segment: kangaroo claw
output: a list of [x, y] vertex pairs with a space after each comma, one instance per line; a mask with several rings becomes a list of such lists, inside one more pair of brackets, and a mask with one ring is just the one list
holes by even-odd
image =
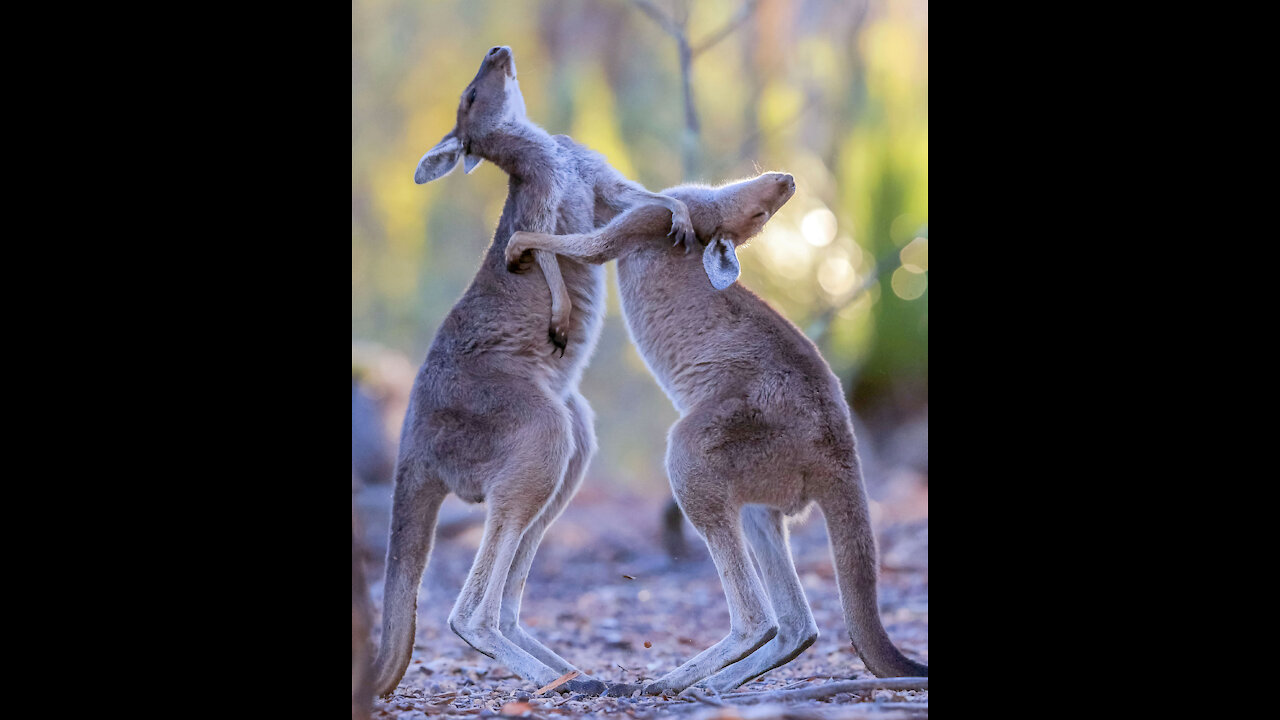
[[[563, 358], [565, 349], [567, 345], [567, 333], [557, 327], [554, 327], [549, 330], [549, 337], [555, 348], [559, 350], [561, 359]], [[555, 349], [553, 349], [552, 354], [555, 355]]]
[[686, 253], [691, 250], [696, 242], [696, 234], [693, 229], [690, 221], [687, 217], [680, 217], [673, 214], [672, 227], [667, 237], [674, 237], [673, 246], [684, 245]]

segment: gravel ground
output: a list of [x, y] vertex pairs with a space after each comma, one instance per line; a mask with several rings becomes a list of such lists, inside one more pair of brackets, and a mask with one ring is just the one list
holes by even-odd
[[[642, 683], [659, 677], [723, 637], [730, 626], [723, 591], [701, 538], [686, 524], [691, 557], [674, 564], [664, 556], [659, 539], [659, 519], [666, 498], [641, 498], [587, 488], [549, 531], [535, 561], [524, 595], [522, 621], [531, 634], [585, 671], [607, 683]], [[876, 691], [794, 703], [721, 707], [717, 699], [633, 697], [606, 698], [554, 693], [534, 697], [535, 688], [493, 660], [473, 650], [447, 628], [447, 616], [463, 582], [480, 539], [484, 506], [469, 506], [450, 498], [442, 512], [442, 527], [419, 596], [417, 637], [413, 658], [401, 684], [390, 698], [375, 700], [372, 717], [413, 719], [428, 716], [580, 716], [622, 713], [644, 717], [678, 715], [691, 718], [850, 717], [918, 717], [927, 713], [927, 691]], [[915, 483], [916, 490], [873, 505], [873, 517], [881, 543], [882, 570], [879, 590], [882, 620], [894, 641], [907, 656], [928, 662], [928, 553], [927, 488]], [[740, 693], [810, 687], [835, 680], [872, 678], [847, 640], [821, 514], [816, 510], [808, 520], [791, 526], [793, 555], [820, 632], [818, 641], [795, 660], [728, 694], [726, 706]], [[374, 643], [380, 631], [386, 487], [363, 491], [359, 501], [368, 539], [367, 568], [374, 608]]]

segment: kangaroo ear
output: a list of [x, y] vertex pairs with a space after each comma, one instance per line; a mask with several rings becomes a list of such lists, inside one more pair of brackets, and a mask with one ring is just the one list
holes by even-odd
[[416, 184], [423, 184], [447, 175], [457, 164], [463, 153], [461, 144], [451, 131], [442, 141], [426, 153], [420, 160], [415, 171], [414, 180]]
[[470, 174], [481, 162], [483, 158], [470, 154], [465, 154], [463, 159], [464, 165], [464, 170], [466, 174]]
[[735, 282], [740, 274], [740, 266], [732, 241], [722, 236], [713, 239], [706, 247], [703, 254], [703, 265], [712, 285], [718, 290], [724, 290]]

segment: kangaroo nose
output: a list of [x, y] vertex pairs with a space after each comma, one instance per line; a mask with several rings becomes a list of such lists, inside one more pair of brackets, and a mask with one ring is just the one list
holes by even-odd
[[779, 184], [785, 187], [790, 191], [794, 191], [795, 187], [795, 184], [793, 176], [789, 174], [781, 174], [778, 178]]

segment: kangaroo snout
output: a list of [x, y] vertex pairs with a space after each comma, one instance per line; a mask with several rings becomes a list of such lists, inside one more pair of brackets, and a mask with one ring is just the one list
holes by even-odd
[[495, 46], [489, 50], [486, 56], [487, 61], [496, 67], [505, 67], [509, 75], [514, 74], [514, 69], [512, 59], [513, 55], [510, 46]]
[[794, 177], [790, 174], [784, 173], [770, 173], [775, 183], [776, 198], [773, 202], [773, 210], [775, 211], [780, 208], [794, 195], [796, 188]]

